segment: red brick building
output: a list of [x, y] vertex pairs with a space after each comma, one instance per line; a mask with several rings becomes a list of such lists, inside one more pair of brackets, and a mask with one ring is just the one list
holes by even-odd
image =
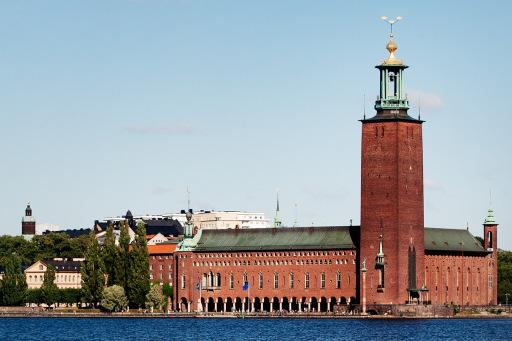
[[168, 283], [173, 285], [173, 255], [177, 244], [173, 243], [163, 243], [161, 244], [151, 245], [147, 245], [149, 257], [150, 277], [151, 281], [160, 281], [160, 283]]
[[276, 310], [311, 311], [332, 311], [335, 305], [362, 303], [372, 305], [394, 305], [410, 303], [472, 305], [497, 304], [497, 265], [496, 259], [497, 225], [490, 209], [484, 224], [484, 246], [466, 229], [445, 229], [425, 228], [424, 222], [422, 120], [408, 115], [408, 102], [403, 86], [403, 77], [406, 66], [394, 56], [397, 46], [392, 35], [387, 45], [389, 57], [376, 67], [380, 73], [380, 93], [375, 104], [375, 117], [362, 119], [361, 194], [361, 226], [315, 227], [200, 231], [194, 237], [190, 223], [185, 227], [185, 237], [174, 256], [175, 309], [182, 311], [272, 311]]

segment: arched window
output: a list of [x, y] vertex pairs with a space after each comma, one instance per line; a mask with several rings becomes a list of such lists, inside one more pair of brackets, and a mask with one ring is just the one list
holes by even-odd
[[290, 289], [293, 289], [294, 287], [294, 274], [292, 271], [289, 276], [289, 281]]
[[244, 283], [248, 282], [248, 276], [246, 272], [243, 274], [243, 283], [246, 284]]
[[488, 246], [489, 248], [493, 248], [492, 232], [490, 231], [488, 231], [487, 236], [488, 242]]
[[336, 288], [339, 289], [341, 288], [341, 284], [342, 282], [341, 277], [341, 273], [338, 271], [336, 274]]
[[304, 285], [305, 289], [309, 289], [310, 285], [310, 276], [308, 272], [306, 272], [305, 275]]
[[278, 273], [274, 273], [274, 289], [278, 289], [279, 287], [279, 277]]
[[217, 273], [216, 278], [217, 281], [216, 286], [219, 287], [221, 286], [221, 277], [220, 273]]
[[229, 288], [232, 289], [234, 288], [234, 277], [233, 273], [230, 273], [229, 280]]
[[323, 289], [325, 288], [325, 274], [323, 271], [320, 276], [320, 288]]
[[258, 287], [259, 289], [263, 289], [263, 274], [260, 272], [258, 275]]

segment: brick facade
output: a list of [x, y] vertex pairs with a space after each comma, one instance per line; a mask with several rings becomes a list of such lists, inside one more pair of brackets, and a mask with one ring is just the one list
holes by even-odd
[[[179, 252], [175, 254], [176, 278], [175, 300], [177, 309], [181, 311], [240, 311], [244, 303], [244, 310], [261, 311], [291, 310], [296, 311], [332, 311], [337, 304], [345, 305], [356, 300], [355, 295], [357, 283], [356, 275], [356, 249], [348, 250], [271, 251], [265, 252], [229, 252], [209, 253]], [[248, 282], [248, 290], [243, 290], [244, 281]], [[246, 306], [248, 296], [250, 304]]]
[[173, 254], [176, 248], [176, 244], [159, 244], [155, 245], [148, 245], [149, 262], [150, 272], [150, 279], [153, 281], [158, 281], [161, 283], [169, 283], [172, 287], [173, 283], [173, 261], [174, 259]]
[[[408, 289], [415, 289], [423, 284], [423, 262], [424, 253], [423, 182], [422, 137], [422, 122], [415, 120], [405, 121], [398, 119], [394, 120], [373, 120], [363, 121], [362, 133], [361, 179], [361, 259], [367, 259], [367, 299], [368, 303], [389, 304], [404, 304], [408, 299]], [[379, 273], [381, 270], [376, 263], [376, 259], [381, 234], [384, 256], [383, 275]], [[415, 278], [409, 282], [409, 260], [411, 251], [415, 251], [415, 261], [414, 268], [420, 270], [410, 275]], [[414, 288], [409, 288], [410, 283], [415, 284]], [[383, 281], [378, 280], [382, 275]]]
[[429, 289], [429, 300], [433, 304], [478, 305], [490, 305], [497, 304], [496, 298], [497, 288], [497, 277], [495, 269], [496, 261], [493, 254], [486, 256], [434, 255], [429, 255], [425, 256], [425, 276], [426, 284]]

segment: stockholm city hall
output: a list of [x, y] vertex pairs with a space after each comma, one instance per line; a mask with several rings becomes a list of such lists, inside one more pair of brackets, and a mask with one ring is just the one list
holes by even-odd
[[174, 256], [175, 309], [182, 311], [204, 311], [219, 312], [242, 311], [318, 311], [322, 312], [335, 311], [341, 307], [357, 306], [364, 311], [368, 307], [407, 305], [429, 306], [444, 305], [479, 306], [497, 304], [497, 224], [490, 208], [483, 224], [483, 244], [466, 229], [430, 228], [424, 226], [424, 196], [422, 130], [423, 120], [408, 115], [409, 106], [404, 87], [404, 73], [408, 67], [395, 56], [397, 45], [392, 33], [386, 46], [389, 57], [377, 66], [380, 78], [380, 91], [375, 104], [375, 116], [362, 119], [361, 178], [361, 226], [318, 226], [285, 228], [276, 223], [274, 228], [263, 229], [197, 230], [189, 220], [185, 227], [185, 235]]

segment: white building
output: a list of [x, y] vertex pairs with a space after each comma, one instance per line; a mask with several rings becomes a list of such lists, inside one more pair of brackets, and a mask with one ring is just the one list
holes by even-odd
[[192, 222], [194, 226], [203, 229], [234, 229], [238, 228], [242, 229], [255, 228], [266, 228], [270, 227], [269, 221], [265, 217], [264, 213], [235, 211], [215, 211], [203, 211], [195, 212], [192, 218]]
[[[272, 226], [266, 218], [265, 214], [260, 212], [228, 211], [203, 210], [194, 212], [192, 220], [193, 226], [202, 229], [233, 229], [238, 228], [242, 229], [255, 228], [267, 228]], [[186, 216], [184, 212], [180, 213], [151, 214], [141, 215], [132, 215], [128, 210], [127, 215], [123, 216], [111, 217], [105, 218], [98, 222], [103, 225], [110, 221], [114, 223], [120, 221], [125, 220], [128, 215], [135, 220], [142, 220], [149, 224], [153, 221], [176, 220], [183, 226], [186, 221]], [[102, 236], [101, 233], [96, 236]], [[103, 241], [99, 239], [100, 243]]]

